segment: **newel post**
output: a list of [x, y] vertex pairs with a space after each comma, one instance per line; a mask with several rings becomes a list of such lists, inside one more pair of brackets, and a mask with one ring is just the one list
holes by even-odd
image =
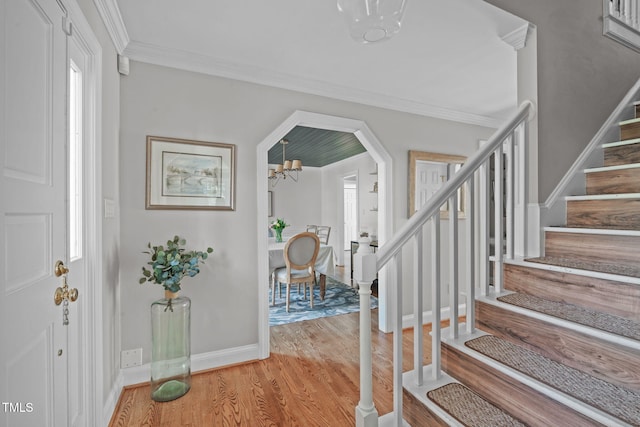
[[360, 380], [360, 400], [356, 408], [356, 427], [378, 427], [378, 414], [373, 401], [372, 376], [372, 351], [370, 299], [371, 295], [371, 285], [376, 276], [376, 257], [371, 248], [368, 239], [359, 241], [359, 248], [353, 258], [354, 280], [359, 286], [360, 306]]

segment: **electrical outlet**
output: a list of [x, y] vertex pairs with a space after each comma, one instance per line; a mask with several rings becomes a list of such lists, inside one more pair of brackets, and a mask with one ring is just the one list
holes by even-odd
[[137, 348], [139, 349], [125, 350], [121, 352], [121, 368], [126, 368], [130, 367], [139, 366], [142, 364], [142, 348]]

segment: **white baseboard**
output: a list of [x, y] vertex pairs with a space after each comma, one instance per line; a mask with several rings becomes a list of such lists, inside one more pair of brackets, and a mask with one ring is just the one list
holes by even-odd
[[[404, 315], [402, 321], [402, 329], [414, 327], [414, 320], [415, 316], [412, 314], [408, 315]], [[433, 313], [430, 309], [429, 311], [423, 311], [423, 325], [428, 324], [433, 322]], [[441, 309], [441, 320], [450, 319], [450, 311], [449, 307], [445, 307]], [[460, 304], [458, 308], [458, 313], [462, 314], [466, 312], [466, 304]]]
[[117, 404], [120, 397], [121, 392], [123, 388], [123, 380], [124, 378], [121, 370], [113, 385], [105, 402], [103, 408], [103, 425], [107, 427], [109, 424]]
[[217, 351], [192, 355], [191, 359], [192, 371], [194, 372], [226, 366], [260, 359], [259, 358], [259, 348], [258, 344], [245, 345], [247, 346], [238, 347]]
[[[196, 372], [250, 361], [259, 359], [258, 354], [258, 344], [250, 345], [217, 351], [197, 354], [191, 356], [191, 366], [192, 372]], [[108, 426], [121, 394], [123, 387], [148, 382], [150, 379], [150, 363], [130, 368], [122, 369], [113, 385], [104, 405], [103, 412], [104, 425]]]
[[[191, 356], [191, 370], [194, 372], [236, 364], [258, 359], [258, 344], [252, 344], [250, 345], [205, 353], [196, 354]], [[122, 386], [127, 386], [147, 382], [150, 380], [150, 362], [143, 365], [125, 369], [121, 369], [122, 382]]]

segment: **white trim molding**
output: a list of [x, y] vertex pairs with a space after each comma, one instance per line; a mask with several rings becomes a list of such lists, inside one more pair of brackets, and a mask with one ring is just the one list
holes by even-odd
[[94, 3], [111, 38], [117, 52], [121, 55], [129, 43], [130, 39], [127, 31], [120, 11], [116, 0], [94, 0]]
[[222, 61], [212, 57], [178, 49], [166, 48], [151, 44], [131, 41], [124, 50], [124, 54], [133, 60], [173, 68], [195, 72], [305, 93], [397, 111], [493, 128], [499, 127], [503, 123], [504, 119], [449, 109], [415, 101], [334, 84], [324, 81], [307, 78], [238, 63]]
[[77, 1], [70, 0], [66, 2], [68, 14], [68, 21], [74, 30], [69, 32], [68, 43], [73, 43], [78, 47], [85, 62], [84, 69], [85, 80], [83, 84], [83, 119], [85, 184], [87, 189], [86, 212], [86, 270], [87, 282], [84, 296], [86, 303], [81, 306], [84, 325], [82, 329], [82, 339], [84, 343], [82, 350], [83, 371], [81, 376], [86, 393], [82, 397], [87, 425], [95, 425], [102, 421], [104, 402], [104, 345], [103, 322], [103, 262], [102, 171], [102, 84], [103, 80], [102, 69], [102, 48]]
[[515, 51], [517, 51], [525, 47], [529, 36], [534, 31], [534, 27], [531, 23], [527, 23], [522, 26], [506, 34], [501, 36], [501, 40], [513, 47]]

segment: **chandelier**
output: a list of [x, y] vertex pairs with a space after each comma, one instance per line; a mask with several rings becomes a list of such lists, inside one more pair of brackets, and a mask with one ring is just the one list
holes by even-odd
[[[302, 169], [302, 164], [301, 160], [286, 160], [285, 148], [290, 141], [283, 139], [278, 142], [282, 145], [282, 164], [276, 165], [275, 169], [269, 169], [268, 179], [272, 181], [272, 187], [275, 187], [281, 178], [284, 180], [289, 177], [296, 183], [298, 179], [298, 174]], [[295, 172], [295, 175], [292, 173]]]
[[350, 30], [351, 37], [357, 41], [364, 43], [371, 43], [388, 39], [399, 32], [406, 3], [406, 0], [337, 0], [337, 6], [339, 11], [344, 15]]

